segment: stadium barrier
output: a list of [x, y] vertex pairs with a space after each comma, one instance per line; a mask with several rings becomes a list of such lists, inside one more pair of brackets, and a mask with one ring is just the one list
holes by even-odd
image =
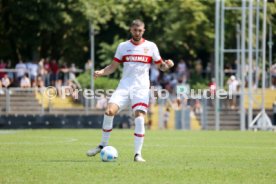
[[[6, 129], [29, 128], [101, 128], [102, 118], [103, 118], [104, 110], [102, 109], [88, 109], [83, 107], [77, 108], [52, 108], [50, 99], [46, 98], [41, 95], [41, 103], [36, 97], [36, 93], [41, 93], [41, 90], [37, 88], [2, 88], [0, 96], [0, 129]], [[133, 122], [129, 111], [122, 111], [116, 117], [114, 123], [114, 128], [129, 128], [132, 126], [131, 122]], [[43, 102], [49, 103], [47, 107], [43, 107]]]
[[[46, 129], [55, 128], [96, 128], [100, 129], [102, 126], [103, 115], [92, 114], [90, 115], [63, 115], [65, 116], [59, 115], [8, 115], [0, 116], [0, 129], [29, 129], [48, 128]], [[131, 117], [125, 114], [120, 114], [115, 117], [114, 122], [114, 128], [129, 128], [132, 126], [131, 122]]]

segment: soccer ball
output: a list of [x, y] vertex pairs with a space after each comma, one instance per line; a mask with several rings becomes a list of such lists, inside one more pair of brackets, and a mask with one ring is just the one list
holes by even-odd
[[116, 160], [118, 157], [118, 153], [116, 149], [114, 147], [110, 146], [107, 146], [103, 148], [100, 153], [101, 160], [105, 162], [109, 162], [116, 161]]

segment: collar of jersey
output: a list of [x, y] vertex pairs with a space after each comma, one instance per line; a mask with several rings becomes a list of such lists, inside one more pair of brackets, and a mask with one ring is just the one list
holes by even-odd
[[138, 43], [135, 43], [131, 38], [130, 41], [131, 43], [136, 46], [139, 45], [140, 45], [146, 41], [144, 40], [146, 39], [142, 38], [141, 42], [137, 44]]

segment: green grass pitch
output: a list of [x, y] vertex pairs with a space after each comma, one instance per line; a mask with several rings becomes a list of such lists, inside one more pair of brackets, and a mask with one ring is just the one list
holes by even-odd
[[134, 183], [147, 184], [204, 183], [219, 184], [235, 183], [262, 184], [276, 183], [276, 132], [261, 132], [189, 131], [146, 131], [143, 155], [147, 162], [145, 163], [133, 163], [133, 130], [120, 130], [114, 129], [111, 136], [110, 145], [114, 146], [119, 152], [118, 162], [110, 163], [101, 162], [99, 155], [92, 158], [86, 157], [85, 153], [88, 149], [97, 145], [101, 137], [101, 130], [86, 130], [0, 130], [0, 184], [19, 184], [23, 183], [30, 184], [52, 184], [57, 183], [72, 184], [70, 183], [89, 184], [130, 184]]

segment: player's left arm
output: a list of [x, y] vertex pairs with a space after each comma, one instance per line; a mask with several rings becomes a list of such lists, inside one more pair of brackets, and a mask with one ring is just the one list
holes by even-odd
[[163, 61], [163, 60], [160, 55], [159, 51], [156, 45], [156, 44], [153, 43], [152, 47], [153, 53], [153, 58], [155, 65], [156, 63], [157, 68], [164, 72], [165, 71], [166, 71], [173, 67], [174, 66], [174, 62], [171, 60], [170, 59], [166, 60]]
[[169, 60], [164, 60], [164, 62], [161, 58], [161, 63], [160, 61], [157, 65], [156, 63], [157, 68], [161, 69], [160, 70], [164, 72], [168, 70], [174, 66], [174, 62], [172, 60], [168, 59]]

